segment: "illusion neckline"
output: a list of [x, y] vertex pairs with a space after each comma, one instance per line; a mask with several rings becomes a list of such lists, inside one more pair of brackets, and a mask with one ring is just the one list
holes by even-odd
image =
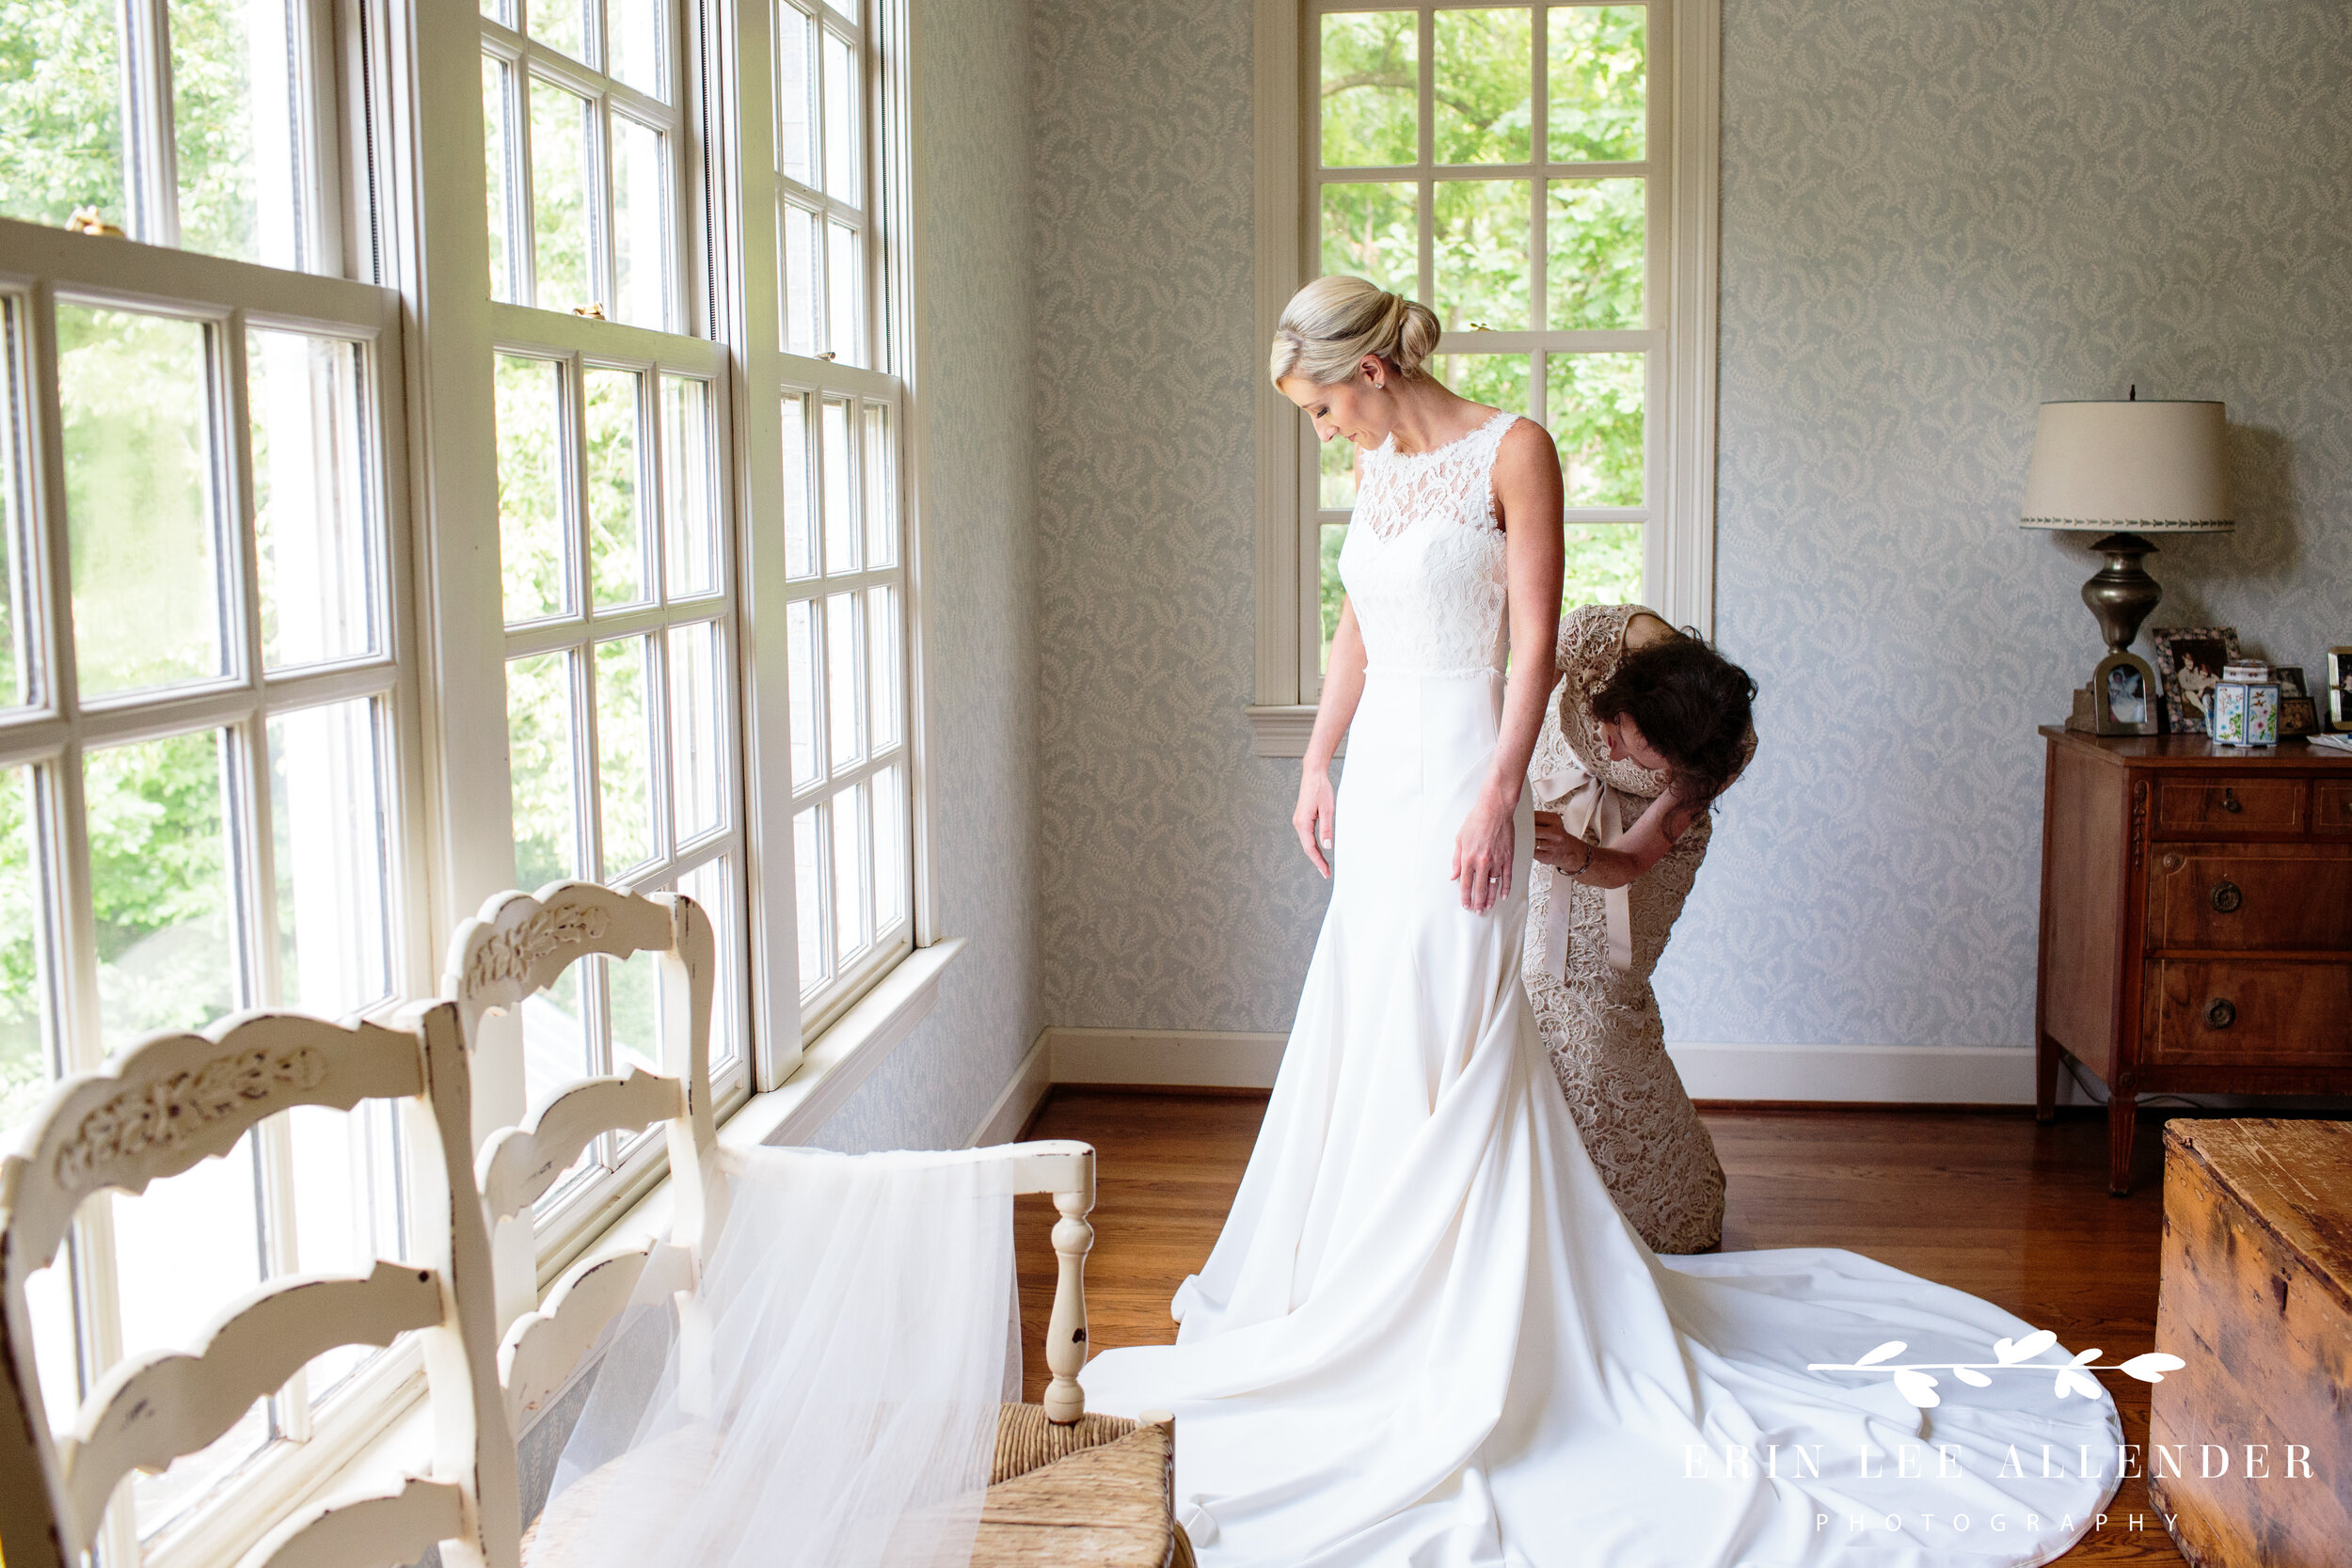
[[1483, 434], [1500, 420], [1513, 418], [1509, 410], [1498, 408], [1490, 417], [1472, 431], [1426, 450], [1413, 452], [1402, 452], [1393, 449], [1394, 432], [1389, 433], [1376, 451], [1396, 461], [1414, 461], [1437, 456]]

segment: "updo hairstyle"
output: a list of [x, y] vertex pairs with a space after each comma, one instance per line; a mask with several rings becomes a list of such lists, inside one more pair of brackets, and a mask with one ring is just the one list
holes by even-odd
[[1601, 721], [1629, 718], [1650, 746], [1668, 761], [1668, 784], [1680, 805], [1706, 810], [1744, 764], [1757, 683], [1740, 667], [1729, 661], [1690, 627], [1675, 635], [1625, 652], [1614, 672], [1590, 699], [1591, 713]]
[[1334, 275], [1318, 277], [1297, 292], [1284, 308], [1277, 326], [1270, 357], [1270, 373], [1276, 386], [1295, 374], [1319, 387], [1352, 380], [1364, 355], [1377, 356], [1404, 378], [1425, 375], [1422, 365], [1438, 345], [1440, 329], [1437, 317], [1425, 305], [1384, 290], [1359, 276]]

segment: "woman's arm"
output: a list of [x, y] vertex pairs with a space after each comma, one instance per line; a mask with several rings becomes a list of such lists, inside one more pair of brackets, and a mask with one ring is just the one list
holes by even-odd
[[1535, 859], [1571, 875], [1574, 881], [1602, 890], [1629, 885], [1661, 861], [1698, 814], [1677, 803], [1670, 789], [1654, 800], [1639, 820], [1612, 846], [1600, 847], [1570, 835], [1556, 813], [1537, 813]]
[[1510, 426], [1498, 451], [1492, 476], [1501, 520], [1506, 534], [1506, 578], [1513, 657], [1490, 772], [1458, 834], [1449, 875], [1460, 883], [1463, 907], [1481, 913], [1510, 894], [1514, 858], [1514, 817], [1551, 689], [1557, 681], [1556, 648], [1564, 571], [1563, 487], [1556, 451], [1540, 427], [1523, 420]]
[[1351, 605], [1344, 597], [1328, 657], [1315, 721], [1302, 764], [1298, 801], [1294, 814], [1294, 826], [1310, 859], [1327, 879], [1331, 875], [1327, 855], [1332, 846], [1335, 799], [1328, 772], [1340, 740], [1349, 727], [1363, 689], [1367, 657]]

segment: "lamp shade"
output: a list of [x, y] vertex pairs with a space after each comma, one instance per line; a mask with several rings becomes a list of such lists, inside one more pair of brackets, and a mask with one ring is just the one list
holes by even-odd
[[2228, 531], [2235, 527], [2224, 443], [2224, 405], [2217, 401], [2057, 401], [2042, 404], [2021, 511], [2021, 527], [2151, 532]]

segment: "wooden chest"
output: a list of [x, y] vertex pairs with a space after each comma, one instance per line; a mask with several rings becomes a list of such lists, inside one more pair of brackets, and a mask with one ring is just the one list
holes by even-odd
[[2037, 1111], [2051, 1118], [2061, 1051], [2105, 1081], [2108, 1090], [2111, 1192], [2128, 1192], [2137, 1097], [2156, 1092], [2352, 1093], [2352, 757], [2298, 743], [2258, 749], [2214, 747], [2203, 736], [2098, 737], [2044, 726], [2047, 740], [2037, 1025]]
[[2161, 1287], [2153, 1346], [2187, 1362], [2152, 1387], [2149, 1447], [2142, 1460], [2152, 1500], [2191, 1568], [2333, 1568], [2352, 1560], [2352, 1121], [2173, 1118], [2166, 1124]]

